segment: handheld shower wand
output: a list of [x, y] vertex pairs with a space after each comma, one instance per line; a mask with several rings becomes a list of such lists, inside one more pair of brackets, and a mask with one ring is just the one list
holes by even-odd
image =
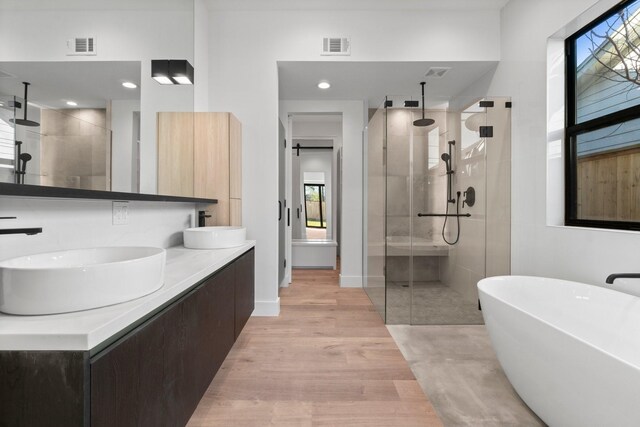
[[[448, 153], [442, 153], [441, 158], [445, 163], [447, 178], [447, 201], [445, 218], [442, 229], [442, 237], [446, 244], [453, 245], [459, 241], [460, 235], [460, 207], [459, 205], [461, 193], [457, 191], [457, 196], [455, 199], [452, 194], [453, 190], [453, 176], [454, 172], [452, 169], [452, 148], [455, 144], [455, 140], [448, 141]], [[447, 240], [445, 233], [449, 210], [449, 203], [456, 203], [457, 234], [456, 239], [451, 242]]]
[[441, 159], [445, 162], [446, 170], [447, 174], [450, 174], [451, 170], [451, 159], [449, 154], [445, 153], [444, 153], [441, 155]]
[[21, 168], [19, 174], [20, 172], [21, 183], [24, 184], [25, 177], [26, 173], [27, 162], [31, 160], [32, 160], [32, 156], [28, 153], [24, 153], [20, 154], [19, 158], [22, 162]]

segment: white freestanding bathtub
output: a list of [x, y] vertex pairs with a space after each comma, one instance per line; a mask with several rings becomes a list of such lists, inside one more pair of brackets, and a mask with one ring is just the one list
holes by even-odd
[[487, 329], [498, 358], [508, 378], [520, 396], [541, 419], [551, 426], [640, 426], [640, 298], [601, 287], [554, 279], [519, 276], [503, 276], [484, 279], [478, 283], [480, 299]]

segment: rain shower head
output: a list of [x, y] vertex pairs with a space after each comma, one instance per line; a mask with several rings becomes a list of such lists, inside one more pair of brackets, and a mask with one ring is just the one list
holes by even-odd
[[429, 126], [435, 123], [435, 120], [429, 118], [425, 118], [424, 94], [426, 82], [421, 82], [420, 84], [422, 88], [422, 118], [418, 119], [413, 122], [413, 125], [419, 127], [424, 127]]
[[24, 126], [35, 127], [39, 126], [41, 125], [37, 122], [31, 120], [25, 119], [10, 119], [10, 122], [15, 124]]
[[17, 125], [27, 126], [32, 127], [36, 127], [41, 125], [37, 122], [27, 119], [28, 94], [28, 86], [31, 84], [27, 82], [23, 82], [24, 88], [24, 115], [22, 119], [16, 118], [18, 119], [10, 119], [10, 123], [11, 122]]
[[413, 123], [414, 126], [420, 127], [424, 127], [429, 126], [435, 123], [436, 122], [432, 119], [428, 118], [420, 118], [422, 119], [415, 120]]

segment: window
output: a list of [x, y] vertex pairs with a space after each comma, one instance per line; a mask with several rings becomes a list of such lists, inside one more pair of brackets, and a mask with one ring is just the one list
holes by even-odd
[[306, 227], [311, 228], [326, 228], [326, 213], [325, 190], [324, 184], [304, 184], [305, 196], [305, 207]]
[[565, 223], [569, 225], [640, 230], [640, 0], [623, 2], [566, 40], [567, 62], [566, 75], [567, 79], [566, 168], [566, 198]]

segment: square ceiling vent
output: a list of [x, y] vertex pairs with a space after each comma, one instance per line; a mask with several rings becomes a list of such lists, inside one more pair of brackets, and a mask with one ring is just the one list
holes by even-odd
[[323, 40], [322, 51], [321, 55], [326, 56], [333, 55], [337, 55], [348, 56], [351, 54], [350, 47], [350, 38], [346, 37], [324, 37]]
[[93, 56], [97, 55], [97, 50], [96, 41], [95, 37], [77, 37], [67, 41], [67, 56]]
[[430, 68], [429, 68], [425, 75], [425, 77], [430, 78], [441, 78], [445, 76], [451, 69], [451, 67], [432, 67]]

